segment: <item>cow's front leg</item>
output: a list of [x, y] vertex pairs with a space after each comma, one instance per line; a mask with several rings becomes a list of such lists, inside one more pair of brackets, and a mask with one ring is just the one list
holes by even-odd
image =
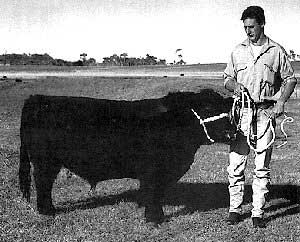
[[149, 203], [145, 205], [145, 216], [146, 222], [151, 222], [155, 224], [159, 224], [163, 222], [164, 220], [164, 215], [161, 204]]
[[151, 222], [155, 224], [159, 224], [163, 222], [164, 220], [164, 215], [162, 207], [162, 200], [164, 196], [165, 187], [160, 184], [157, 184], [153, 178], [151, 179], [147, 179], [145, 182], [141, 181], [141, 184], [140, 189], [141, 189], [144, 202], [145, 206], [145, 218], [146, 222]]

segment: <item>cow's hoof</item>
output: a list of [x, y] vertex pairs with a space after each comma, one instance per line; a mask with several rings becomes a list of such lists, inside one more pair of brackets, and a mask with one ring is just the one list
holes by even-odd
[[55, 216], [56, 211], [57, 210], [53, 207], [49, 208], [42, 208], [38, 209], [39, 213], [39, 214], [49, 216]]
[[147, 218], [146, 216], [146, 223], [152, 227], [157, 227], [164, 222], [164, 218]]
[[160, 224], [159, 223], [151, 222], [147, 222], [146, 225], [149, 229], [158, 229]]
[[164, 215], [161, 207], [152, 208], [150, 209], [146, 207], [145, 210], [145, 219], [147, 223], [152, 223], [157, 225], [162, 223], [163, 221], [164, 223]]

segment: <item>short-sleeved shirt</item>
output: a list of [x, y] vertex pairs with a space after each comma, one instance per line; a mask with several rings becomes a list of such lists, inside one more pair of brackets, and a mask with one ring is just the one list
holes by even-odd
[[236, 47], [231, 54], [230, 60], [224, 72], [224, 85], [230, 79], [242, 84], [248, 89], [250, 95], [255, 102], [263, 102], [265, 97], [271, 97], [282, 91], [282, 87], [286, 84], [287, 80], [291, 78], [295, 78], [293, 69], [289, 60], [286, 52], [282, 46], [267, 37], [266, 43], [263, 46], [260, 53], [257, 58], [255, 58], [251, 48], [249, 40], [247, 39]]

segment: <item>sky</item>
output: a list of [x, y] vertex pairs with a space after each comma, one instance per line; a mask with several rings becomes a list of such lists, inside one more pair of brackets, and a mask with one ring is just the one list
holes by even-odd
[[299, 0], [262, 0], [258, 1], [246, 0], [41, 0], [0, 0], [0, 55], [5, 53], [30, 54], [42, 54], [47, 53], [53, 57], [71, 61], [79, 60], [81, 53], [87, 53], [87, 58], [95, 58], [97, 62], [102, 62], [102, 58], [116, 54], [127, 53], [129, 57], [144, 57], [149, 54], [171, 62], [177, 57], [176, 49], [180, 49], [184, 60], [189, 64], [202, 63], [214, 63], [227, 62], [230, 54], [234, 47], [246, 38], [241, 19], [242, 12], [247, 6], [258, 5], [264, 8], [266, 19], [265, 32], [269, 37], [283, 46], [287, 52], [291, 49], [300, 55], [300, 7]]

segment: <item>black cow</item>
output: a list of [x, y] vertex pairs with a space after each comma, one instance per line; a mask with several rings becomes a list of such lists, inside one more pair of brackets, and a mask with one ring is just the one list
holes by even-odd
[[[128, 178], [140, 179], [140, 190], [144, 192], [146, 221], [161, 222], [163, 218], [163, 214], [161, 201], [167, 186], [177, 182], [187, 171], [194, 160], [194, 155], [201, 144], [209, 143], [201, 125], [191, 109], [195, 110], [202, 118], [210, 117], [231, 110], [232, 98], [226, 98], [211, 89], [204, 89], [198, 93], [186, 92], [171, 93], [159, 99], [148, 99], [136, 101], [121, 101], [75, 97], [45, 96], [40, 95], [30, 96], [25, 102], [22, 112], [20, 133], [21, 139], [19, 176], [20, 188], [25, 198], [29, 201], [30, 197], [30, 162], [32, 163], [37, 195], [37, 206], [39, 213], [48, 215], [56, 213], [52, 203], [51, 192], [53, 183], [61, 168], [65, 167], [90, 183], [92, 187], [96, 187], [97, 182], [109, 179]], [[206, 124], [209, 135], [218, 142], [226, 142], [227, 130], [233, 130], [228, 119], [224, 118], [217, 121]]]

